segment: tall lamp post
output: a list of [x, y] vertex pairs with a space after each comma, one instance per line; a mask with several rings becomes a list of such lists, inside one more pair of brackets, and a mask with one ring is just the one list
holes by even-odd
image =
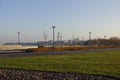
[[58, 39], [57, 41], [58, 45], [59, 48], [60, 42], [60, 33], [58, 32], [57, 40]]
[[18, 32], [18, 46], [20, 43], [20, 32]]
[[91, 47], [91, 32], [89, 32], [89, 47]]
[[53, 30], [53, 45], [52, 46], [54, 49], [55, 45], [55, 38], [54, 40], [55, 36], [54, 38], [55, 34], [54, 35], [55, 31], [55, 27], [57, 26], [52, 26]]

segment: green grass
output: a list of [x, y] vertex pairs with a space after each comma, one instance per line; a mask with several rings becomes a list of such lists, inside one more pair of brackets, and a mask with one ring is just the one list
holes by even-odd
[[1, 58], [0, 61], [0, 68], [11, 68], [18, 69], [33, 70], [48, 71], [65, 72], [78, 73], [85, 74], [89, 74], [100, 75], [113, 77], [120, 78], [120, 51], [114, 51], [112, 52], [102, 52], [96, 53], [80, 54], [65, 55], [59, 56], [51, 56], [35, 57], [31, 57], [27, 58], [29, 57], [23, 58]]

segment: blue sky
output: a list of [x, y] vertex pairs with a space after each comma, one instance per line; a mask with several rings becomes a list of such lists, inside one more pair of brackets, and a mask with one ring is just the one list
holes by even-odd
[[40, 40], [44, 40], [43, 33], [46, 31], [48, 34], [48, 40], [51, 39], [52, 39], [52, 27], [53, 25], [57, 27], [56, 28], [55, 31], [57, 35], [57, 31], [58, 32], [62, 33], [63, 37], [63, 39], [67, 40], [68, 39], [72, 39], [73, 35], [75, 36], [73, 37], [79, 37], [79, 39], [88, 39], [88, 33], [91, 32], [92, 32], [92, 38], [94, 38], [97, 36], [103, 38], [105, 34], [107, 37], [108, 38], [112, 36], [116, 36], [119, 37], [120, 31], [120, 0], [0, 0], [0, 43], [11, 42], [17, 42], [17, 32], [21, 32], [21, 41], [24, 42], [35, 42]]

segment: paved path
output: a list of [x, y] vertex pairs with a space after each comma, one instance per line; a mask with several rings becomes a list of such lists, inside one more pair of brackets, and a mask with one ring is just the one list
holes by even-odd
[[92, 50], [88, 50], [74, 51], [69, 51], [55, 52], [34, 52], [30, 53], [24, 52], [8, 52], [10, 51], [4, 52], [0, 51], [0, 58], [9, 58], [22, 57], [26, 57], [39, 56], [43, 56], [56, 55], [61, 55], [74, 54], [82, 54], [87, 53], [100, 52], [111, 51], [120, 50], [120, 48], [113, 48], [115, 49], [111, 48], [109, 49], [100, 49]]

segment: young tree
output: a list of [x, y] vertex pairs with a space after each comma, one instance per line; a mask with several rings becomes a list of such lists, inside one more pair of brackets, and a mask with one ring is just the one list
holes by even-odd
[[47, 31], [44, 31], [43, 36], [44, 36], [44, 40], [45, 46], [48, 38], [48, 35]]

